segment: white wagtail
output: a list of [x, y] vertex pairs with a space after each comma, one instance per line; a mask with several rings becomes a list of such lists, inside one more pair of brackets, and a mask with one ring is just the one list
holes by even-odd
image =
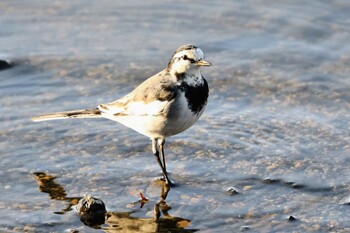
[[[201, 66], [210, 66], [211, 64], [204, 60], [204, 54], [201, 49], [193, 45], [183, 45], [176, 50], [165, 69], [146, 80], [130, 93], [119, 99], [113, 102], [105, 104], [100, 104], [97, 108], [54, 113], [42, 115], [32, 118], [35, 122], [48, 120], [52, 120], [70, 118], [107, 118], [111, 120], [116, 121], [148, 137], [152, 140], [152, 150], [155, 157], [162, 170], [163, 176], [168, 184], [173, 184], [167, 175], [164, 150], [165, 138], [182, 132], [190, 127], [196, 122], [203, 112], [206, 105], [209, 94], [209, 90], [207, 82], [203, 77], [200, 70]], [[160, 160], [159, 149], [162, 156]]]

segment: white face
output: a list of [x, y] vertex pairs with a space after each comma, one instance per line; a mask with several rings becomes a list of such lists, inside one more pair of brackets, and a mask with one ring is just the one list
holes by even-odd
[[199, 72], [200, 66], [196, 62], [204, 60], [204, 55], [203, 51], [199, 48], [194, 48], [190, 50], [183, 50], [177, 53], [175, 53], [171, 61], [172, 62], [171, 67], [171, 71], [178, 73], [188, 73]]

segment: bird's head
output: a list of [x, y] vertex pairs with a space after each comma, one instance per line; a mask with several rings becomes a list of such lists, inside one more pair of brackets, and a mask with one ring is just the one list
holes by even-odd
[[178, 74], [182, 74], [186, 73], [196, 75], [200, 70], [201, 66], [209, 66], [212, 64], [204, 60], [204, 55], [203, 51], [199, 48], [193, 45], [188, 44], [190, 45], [184, 45], [178, 48], [173, 55], [168, 64], [167, 69], [168, 69], [170, 73]]

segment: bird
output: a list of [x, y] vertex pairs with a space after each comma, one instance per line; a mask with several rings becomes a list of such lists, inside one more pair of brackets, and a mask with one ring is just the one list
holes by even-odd
[[180, 133], [191, 127], [201, 116], [207, 104], [209, 95], [209, 88], [208, 83], [202, 74], [201, 68], [207, 66], [211, 66], [211, 63], [205, 60], [204, 51], [200, 48], [191, 44], [186, 44], [177, 48], [166, 66], [163, 70], [147, 79], [128, 94], [112, 102], [105, 104], [99, 104], [96, 108], [50, 113], [36, 116], [31, 119], [35, 122], [60, 119], [79, 118], [106, 118], [119, 123], [136, 131], [137, 132], [150, 138], [152, 143], [152, 151], [155, 158], [161, 169], [163, 177], [166, 183], [174, 186], [174, 182], [169, 178], [166, 166], [164, 147], [166, 138]]

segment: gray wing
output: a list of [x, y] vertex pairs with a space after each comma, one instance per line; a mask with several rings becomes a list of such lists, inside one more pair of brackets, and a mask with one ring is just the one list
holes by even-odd
[[169, 74], [165, 70], [153, 76], [145, 81], [129, 94], [113, 102], [105, 104], [102, 104], [98, 107], [103, 113], [117, 115], [115, 114], [124, 115], [158, 115], [163, 113], [170, 106], [168, 105], [172, 103], [178, 92], [177, 86], [175, 84], [172, 80]]

